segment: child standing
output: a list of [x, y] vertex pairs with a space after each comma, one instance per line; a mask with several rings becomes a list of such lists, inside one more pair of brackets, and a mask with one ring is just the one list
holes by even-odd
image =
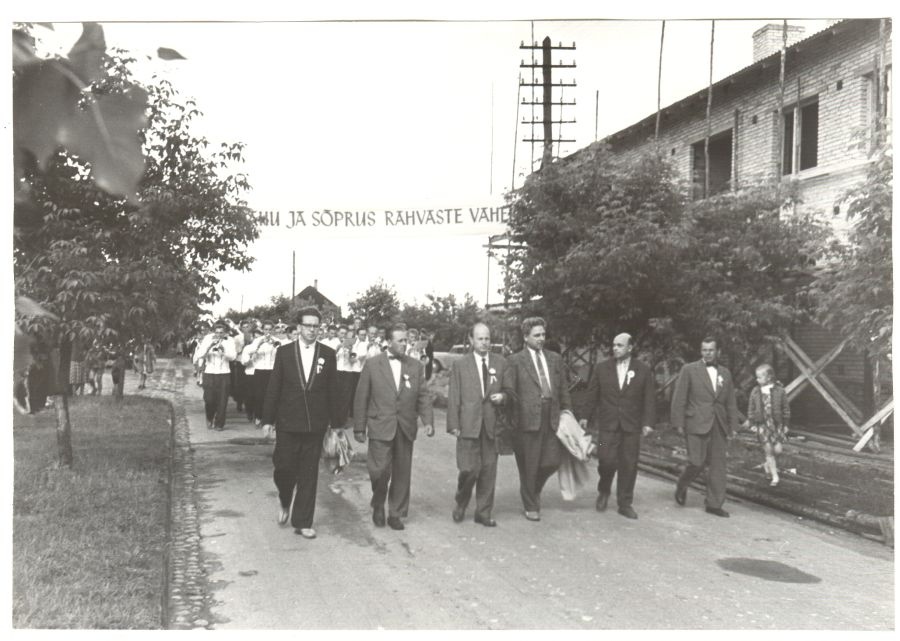
[[779, 482], [776, 455], [782, 454], [782, 445], [785, 441], [790, 417], [790, 409], [785, 389], [775, 378], [774, 370], [770, 364], [763, 364], [756, 369], [757, 384], [751, 392], [748, 407], [748, 420], [751, 427], [757, 434], [758, 439], [764, 448], [765, 458], [764, 469], [771, 479], [770, 486], [777, 486]]

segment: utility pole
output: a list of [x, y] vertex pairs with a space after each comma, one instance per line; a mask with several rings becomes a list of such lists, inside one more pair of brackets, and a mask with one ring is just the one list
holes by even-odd
[[296, 269], [296, 251], [292, 249], [292, 279], [291, 300], [293, 301], [295, 294]]
[[[542, 88], [542, 100], [526, 102], [523, 98], [522, 104], [542, 107], [542, 120], [535, 120], [532, 110], [532, 120], [522, 122], [532, 126], [531, 138], [523, 139], [523, 142], [543, 142], [543, 150], [541, 167], [547, 166], [553, 160], [553, 143], [574, 143], [575, 139], [562, 139], [561, 124], [575, 124], [575, 120], [563, 120], [561, 111], [564, 105], [574, 106], [576, 101], [553, 100], [553, 88], [576, 87], [576, 82], [553, 82], [552, 71], [557, 68], [576, 68], [575, 62], [565, 64], [561, 61], [556, 64], [552, 63], [551, 55], [553, 50], [575, 50], [575, 42], [570, 46], [552, 45], [549, 37], [545, 37], [539, 47], [535, 40], [530, 45], [520, 44], [520, 49], [532, 51], [530, 63], [526, 64], [523, 60], [520, 64], [520, 68], [541, 69], [542, 75], [541, 82], [524, 83], [520, 78], [520, 86]], [[535, 139], [533, 128], [538, 124], [542, 125], [543, 139]], [[560, 136], [554, 139], [552, 124], [560, 124]], [[559, 120], [553, 120], [553, 106], [560, 107]], [[539, 65], [534, 55], [536, 50], [542, 50], [542, 59]]]

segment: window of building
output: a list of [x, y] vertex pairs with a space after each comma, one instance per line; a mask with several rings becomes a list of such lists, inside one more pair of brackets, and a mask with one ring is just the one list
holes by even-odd
[[782, 150], [782, 175], [790, 175], [818, 165], [818, 96], [812, 100], [787, 108], [784, 113], [784, 130]]
[[732, 157], [733, 151], [732, 129], [712, 135], [709, 140], [709, 194], [705, 189], [706, 159], [704, 151], [705, 143], [701, 140], [692, 144], [692, 191], [694, 199], [701, 199], [727, 190], [731, 187], [732, 173]]

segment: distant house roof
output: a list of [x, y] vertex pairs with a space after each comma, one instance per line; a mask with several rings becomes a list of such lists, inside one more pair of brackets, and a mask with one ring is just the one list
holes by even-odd
[[294, 300], [302, 299], [311, 300], [317, 305], [321, 307], [328, 306], [335, 307], [339, 307], [315, 288], [314, 286], [310, 285], [305, 288], [294, 297]]

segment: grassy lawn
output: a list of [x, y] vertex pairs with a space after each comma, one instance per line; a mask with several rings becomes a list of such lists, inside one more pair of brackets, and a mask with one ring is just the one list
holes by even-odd
[[170, 409], [166, 402], [131, 396], [117, 404], [110, 396], [71, 398], [70, 410], [75, 463], [71, 470], [56, 468], [55, 410], [47, 409], [34, 416], [14, 416], [13, 593], [13, 625], [18, 628], [77, 628], [158, 629], [161, 625], [161, 605], [168, 510], [167, 484]]

